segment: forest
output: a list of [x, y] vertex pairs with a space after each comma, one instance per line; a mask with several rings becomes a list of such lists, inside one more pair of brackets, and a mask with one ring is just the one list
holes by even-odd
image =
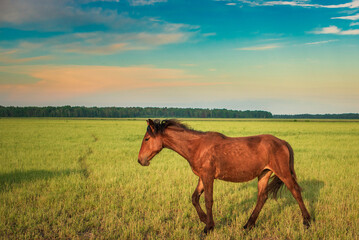
[[0, 117], [76, 117], [99, 118], [148, 118], [152, 117], [163, 118], [272, 118], [272, 113], [265, 111], [242, 111], [238, 110], [216, 109], [186, 108], [174, 108], [144, 107], [146, 108], [138, 107], [98, 107], [68, 106], [52, 107], [54, 106], [40, 107], [16, 107], [12, 106], [8, 107], [0, 106]]
[[261, 118], [292, 119], [359, 119], [359, 113], [327, 114], [306, 114], [284, 115], [274, 115], [270, 112], [257, 110], [253, 111], [249, 110], [242, 111], [240, 110], [218, 109], [190, 108], [178, 108], [156, 107], [95, 107], [73, 106], [54, 106], [40, 107], [30, 106], [26, 107], [6, 106], [0, 106], [0, 117], [66, 117], [103, 118]]

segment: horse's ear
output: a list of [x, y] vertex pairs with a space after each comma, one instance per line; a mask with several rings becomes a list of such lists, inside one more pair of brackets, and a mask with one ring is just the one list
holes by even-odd
[[154, 124], [153, 120], [149, 119], [147, 120], [146, 120], [148, 125], [147, 129], [148, 133], [152, 136], [154, 136], [155, 130]]
[[147, 121], [146, 119], [148, 126], [154, 126], [154, 123], [152, 119], [148, 119]]

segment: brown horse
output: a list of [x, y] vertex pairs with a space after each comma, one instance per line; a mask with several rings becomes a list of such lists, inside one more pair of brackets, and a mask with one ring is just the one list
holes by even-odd
[[[143, 166], [148, 166], [152, 158], [164, 148], [172, 149], [186, 159], [189, 163], [193, 171], [199, 178], [198, 184], [192, 196], [192, 202], [199, 216], [200, 220], [206, 224], [204, 231], [206, 233], [214, 228], [214, 222], [212, 213], [213, 197], [213, 187], [214, 179], [235, 182], [246, 182], [258, 177], [258, 194], [257, 203], [248, 221], [244, 226], [245, 229], [251, 229], [255, 224], [255, 222], [269, 194], [276, 198], [277, 192], [284, 183], [290, 191], [298, 203], [302, 213], [303, 219], [303, 223], [306, 227], [310, 227], [310, 216], [304, 204], [301, 194], [301, 190], [296, 180], [296, 175], [294, 169], [294, 162], [293, 151], [290, 145], [286, 142], [271, 135], [264, 135], [232, 138], [216, 132], [202, 132], [189, 129], [187, 126], [176, 120], [155, 120], [147, 119], [148, 127], [142, 143], [138, 158], [138, 162]], [[200, 197], [203, 192], [205, 193], [205, 203], [207, 214], [201, 208], [199, 202]], [[275, 174], [269, 184], [268, 183], [273, 172]]]

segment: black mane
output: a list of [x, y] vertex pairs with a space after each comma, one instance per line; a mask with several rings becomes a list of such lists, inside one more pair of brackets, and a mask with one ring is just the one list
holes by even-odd
[[184, 124], [180, 121], [176, 119], [169, 119], [163, 120], [155, 119], [157, 120], [153, 120], [154, 124], [154, 130], [155, 134], [160, 133], [160, 134], [164, 133], [165, 129], [166, 129], [169, 127], [174, 127], [178, 128], [182, 130], [186, 130], [198, 133], [202, 133], [199, 131], [197, 131], [192, 129], [185, 124]]
[[172, 126], [174, 127], [181, 128], [185, 130], [191, 130], [188, 126], [184, 124], [180, 121], [176, 119], [170, 119], [162, 120], [156, 119], [155, 121], [154, 119], [154, 124], [156, 132], [158, 132], [163, 133], [165, 129]]

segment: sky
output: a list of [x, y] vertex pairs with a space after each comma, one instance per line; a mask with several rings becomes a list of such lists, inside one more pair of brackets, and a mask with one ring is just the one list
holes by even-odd
[[340, 1], [336, 0], [299, 0], [277, 1], [252, 0], [91, 0], [0, 0], [0, 106], [114, 106], [218, 108], [241, 110], [265, 110], [277, 114], [322, 113], [359, 113], [359, 0]]

